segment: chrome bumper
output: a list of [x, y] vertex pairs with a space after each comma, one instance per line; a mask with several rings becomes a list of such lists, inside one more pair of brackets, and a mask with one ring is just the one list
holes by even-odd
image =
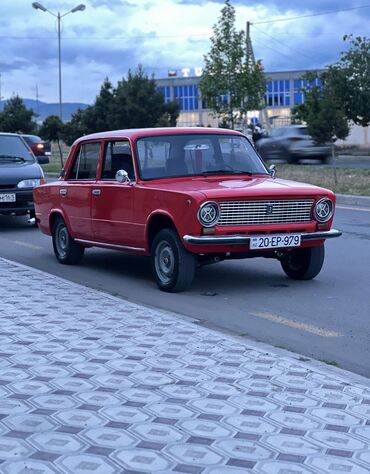
[[[246, 235], [236, 235], [214, 236], [196, 236], [184, 235], [183, 238], [184, 241], [189, 244], [200, 245], [232, 245], [249, 244], [251, 238], [267, 236], [264, 234], [258, 235], [254, 234], [250, 236]], [[301, 233], [301, 241], [319, 240], [338, 237], [342, 235], [342, 232], [334, 229], [330, 229], [332, 230], [327, 231], [307, 233]]]

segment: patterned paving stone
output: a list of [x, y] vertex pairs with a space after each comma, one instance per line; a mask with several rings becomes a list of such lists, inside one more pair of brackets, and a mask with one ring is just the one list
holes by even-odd
[[132, 427], [130, 431], [134, 434], [140, 439], [142, 439], [154, 442], [161, 444], [162, 443], [166, 444], [171, 443], [182, 441], [183, 439], [188, 437], [187, 434], [181, 432], [177, 429], [171, 426], [166, 426], [161, 424], [155, 423], [142, 423], [136, 425]]
[[0, 460], [14, 460], [26, 457], [32, 454], [34, 450], [30, 444], [25, 441], [19, 439], [7, 437], [0, 437]]
[[62, 469], [62, 472], [73, 474], [115, 474], [117, 471], [117, 466], [105, 457], [97, 455], [89, 454], [74, 454], [65, 456], [55, 463]]
[[33, 446], [40, 451], [56, 453], [63, 454], [66, 452], [73, 453], [77, 453], [86, 449], [87, 445], [79, 438], [69, 433], [62, 433], [53, 431], [52, 433], [48, 432], [41, 433], [34, 435], [30, 436], [27, 440], [29, 444]]
[[92, 445], [103, 446], [109, 448], [116, 449], [133, 445], [138, 441], [127, 432], [121, 429], [115, 428], [103, 427], [99, 428], [88, 429], [82, 432], [81, 433], [81, 437], [85, 439], [87, 443]]
[[222, 451], [225, 455], [230, 457], [234, 459], [239, 459], [252, 461], [256, 461], [265, 460], [273, 457], [274, 455], [273, 451], [269, 448], [265, 448], [255, 441], [246, 440], [242, 439], [232, 439], [230, 440], [219, 440], [215, 442], [213, 446], [219, 451]]
[[206, 446], [191, 444], [186, 444], [178, 443], [176, 444], [165, 448], [165, 452], [172, 456], [171, 457], [176, 459], [179, 463], [188, 464], [192, 465], [193, 464], [205, 466], [214, 465], [218, 465], [223, 464], [223, 456], [216, 451]]
[[169, 469], [173, 462], [166, 456], [160, 453], [158, 453], [145, 449], [131, 449], [129, 450], [123, 449], [111, 456], [124, 467], [141, 472], [149, 473]]
[[358, 463], [351, 459], [349, 460], [345, 458], [338, 456], [327, 456], [318, 456], [307, 460], [307, 464], [319, 470], [320, 473], [327, 474], [349, 473], [352, 474], [368, 474], [369, 470], [368, 468], [362, 466]]
[[275, 461], [271, 461], [269, 462], [261, 463], [259, 467], [259, 472], [262, 474], [313, 474], [321, 471], [314, 471], [307, 467], [303, 465], [293, 464], [291, 462]]
[[[5, 289], [0, 308], [0, 474], [167, 474], [171, 473], [204, 474], [240, 474], [250, 472], [258, 474], [369, 474], [370, 468], [370, 385], [353, 382], [343, 373], [303, 364], [291, 357], [277, 355], [255, 344], [210, 330], [174, 316], [134, 305], [130, 303], [0, 259], [0, 287]], [[37, 295], [42, 284], [42, 297]], [[36, 295], [31, 305], [30, 294]]]

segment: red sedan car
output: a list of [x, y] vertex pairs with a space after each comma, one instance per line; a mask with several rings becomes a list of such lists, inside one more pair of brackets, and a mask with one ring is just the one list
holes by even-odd
[[248, 139], [239, 132], [222, 129], [198, 128], [157, 128], [113, 131], [94, 134], [82, 137], [73, 144], [61, 177], [55, 182], [36, 187], [34, 193], [37, 223], [42, 232], [52, 236], [55, 257], [63, 264], [74, 264], [80, 261], [87, 247], [97, 246], [150, 256], [154, 277], [160, 289], [167, 291], [181, 291], [191, 285], [197, 266], [227, 259], [258, 257], [274, 258], [280, 262], [285, 273], [293, 279], [312, 279], [319, 273], [324, 261], [324, 243], [326, 239], [340, 236], [341, 232], [331, 229], [336, 196], [330, 191], [319, 187], [275, 178], [274, 171], [266, 168]]

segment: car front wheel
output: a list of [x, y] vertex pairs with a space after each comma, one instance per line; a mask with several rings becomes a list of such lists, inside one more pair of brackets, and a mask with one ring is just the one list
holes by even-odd
[[299, 249], [290, 251], [281, 261], [282, 268], [288, 277], [299, 280], [309, 280], [315, 278], [319, 273], [323, 265], [325, 254], [324, 244], [317, 247]]
[[176, 231], [172, 229], [162, 229], [154, 238], [151, 249], [151, 265], [154, 278], [157, 284], [161, 290], [169, 292], [177, 292], [182, 291], [190, 287], [195, 275], [196, 260], [196, 256], [186, 251], [182, 244]]
[[54, 224], [53, 228], [52, 237], [54, 252], [57, 259], [60, 263], [65, 264], [76, 264], [80, 262], [84, 254], [84, 247], [83, 247], [73, 240], [63, 219], [59, 217]]

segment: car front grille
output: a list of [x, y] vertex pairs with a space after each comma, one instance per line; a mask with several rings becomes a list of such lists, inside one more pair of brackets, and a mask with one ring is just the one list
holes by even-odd
[[297, 223], [308, 222], [312, 220], [311, 211], [314, 199], [302, 199], [300, 200], [269, 200], [247, 201], [228, 201], [219, 203], [220, 207], [220, 217], [218, 222], [218, 226], [243, 225], [276, 224], [281, 223]]

